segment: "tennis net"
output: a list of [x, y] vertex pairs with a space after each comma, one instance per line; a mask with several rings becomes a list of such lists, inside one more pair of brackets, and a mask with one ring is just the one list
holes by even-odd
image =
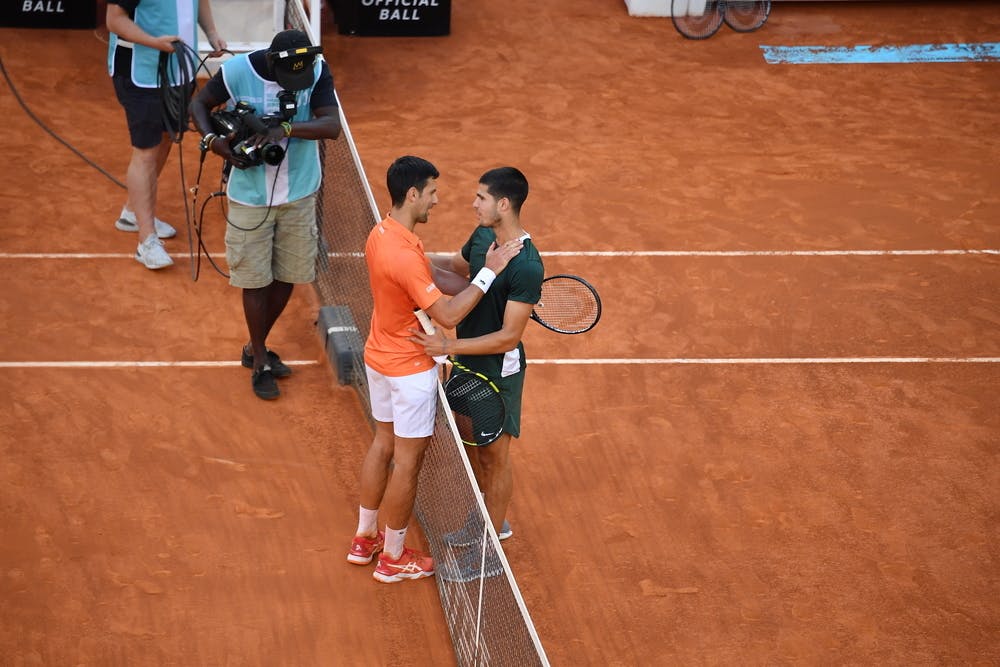
[[[441, 386], [435, 431], [424, 459], [414, 513], [428, 540], [436, 565], [436, 583], [459, 665], [548, 665], [547, 658], [495, 533], [486, 518], [485, 508], [446, 404]], [[369, 331], [372, 306], [364, 249], [368, 234], [380, 216], [341, 106], [342, 133], [338, 139], [322, 143], [323, 179], [317, 202], [320, 249], [315, 287], [322, 306], [338, 309], [338, 330], [348, 332], [350, 359], [340, 381], [352, 384], [366, 409], [370, 408], [362, 345]], [[305, 11], [300, 0], [289, 0], [284, 11], [285, 28], [303, 29], [317, 46], [320, 38], [311, 25], [319, 23]]]

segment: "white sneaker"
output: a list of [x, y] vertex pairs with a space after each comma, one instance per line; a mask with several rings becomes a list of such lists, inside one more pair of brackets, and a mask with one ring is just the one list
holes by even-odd
[[138, 245], [135, 257], [136, 260], [146, 266], [146, 268], [153, 270], [171, 266], [174, 262], [166, 251], [162, 243], [156, 236], [151, 234], [147, 239]]
[[[121, 231], [130, 232], [138, 232], [138, 225], [136, 219], [135, 213], [123, 208], [119, 218], [115, 223], [115, 227]], [[154, 218], [154, 225], [158, 238], [165, 239], [173, 238], [177, 233], [174, 227], [158, 218]]]

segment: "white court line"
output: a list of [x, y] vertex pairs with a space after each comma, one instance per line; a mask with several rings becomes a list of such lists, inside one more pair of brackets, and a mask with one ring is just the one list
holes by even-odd
[[[673, 250], [651, 251], [547, 251], [542, 253], [544, 257], [796, 257], [819, 256], [933, 256], [964, 255], [1000, 255], [1000, 249], [952, 249], [874, 250], [743, 250], [691, 251]], [[134, 253], [14, 253], [0, 252], [0, 258], [5, 259], [134, 259]], [[347, 253], [327, 253], [328, 257], [334, 258], [349, 257], [357, 258], [365, 256], [363, 252], [351, 252]], [[209, 253], [212, 258], [224, 258], [226, 253]], [[187, 256], [187, 253], [177, 253], [178, 256]]]
[[[0, 368], [146, 368], [169, 367], [200, 368], [234, 367], [243, 365], [238, 361], [119, 361], [43, 361], [21, 362], [0, 361]], [[314, 360], [307, 360], [291, 361], [283, 360], [286, 365], [293, 366], [317, 365], [321, 362]]]
[[[5, 259], [134, 259], [135, 253], [16, 253], [0, 252], [0, 258]], [[210, 256], [214, 258], [225, 258], [225, 252], [220, 253], [211, 253]], [[189, 257], [188, 253], [184, 252], [175, 252], [174, 257]]]
[[628, 359], [603, 358], [591, 359], [528, 359], [526, 363], [545, 365], [678, 365], [691, 364], [714, 365], [825, 364], [889, 364], [922, 363], [1000, 363], [1000, 357], [816, 357], [802, 357], [800, 358], [652, 358], [642, 359], [638, 358]]
[[[800, 357], [796, 358], [627, 358], [529, 359], [527, 363], [541, 365], [783, 365], [806, 364], [906, 364], [929, 363], [1000, 363], [1000, 357]], [[13, 362], [0, 361], [0, 368], [134, 368], [167, 367], [208, 368], [241, 366], [241, 362], [231, 361], [53, 361]], [[322, 362], [313, 360], [285, 361], [289, 365], [316, 365]]]
[[906, 256], [941, 255], [1000, 255], [1000, 249], [941, 249], [937, 250], [814, 250], [792, 251], [771, 250], [723, 251], [564, 251], [542, 252], [543, 257], [556, 256], [613, 257], [746, 257], [769, 256]]

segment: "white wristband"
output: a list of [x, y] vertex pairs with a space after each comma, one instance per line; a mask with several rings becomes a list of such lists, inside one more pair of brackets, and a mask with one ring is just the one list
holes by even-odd
[[470, 282], [485, 293], [486, 293], [496, 277], [496, 273], [486, 267], [482, 267], [473, 280]]

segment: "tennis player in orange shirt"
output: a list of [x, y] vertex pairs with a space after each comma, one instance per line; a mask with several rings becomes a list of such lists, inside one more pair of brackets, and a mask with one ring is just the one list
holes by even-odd
[[375, 436], [363, 462], [360, 479], [360, 503], [358, 528], [347, 557], [350, 563], [366, 565], [379, 555], [373, 578], [388, 583], [434, 575], [434, 560], [426, 553], [405, 547], [405, 536], [412, 514], [420, 468], [434, 428], [437, 403], [438, 371], [435, 360], [426, 354], [423, 347], [409, 340], [413, 328], [419, 326], [414, 311], [420, 308], [443, 327], [453, 328], [471, 311], [489, 289], [495, 278], [524, 245], [517, 239], [488, 249], [485, 266], [465, 289], [450, 298], [435, 284], [433, 269], [415, 232], [416, 225], [427, 223], [430, 211], [437, 203], [437, 169], [427, 160], [413, 156], [403, 156], [394, 161], [387, 171], [387, 185], [393, 204], [386, 218], [376, 225], [368, 237], [365, 252], [374, 304], [370, 330], [364, 350]]

